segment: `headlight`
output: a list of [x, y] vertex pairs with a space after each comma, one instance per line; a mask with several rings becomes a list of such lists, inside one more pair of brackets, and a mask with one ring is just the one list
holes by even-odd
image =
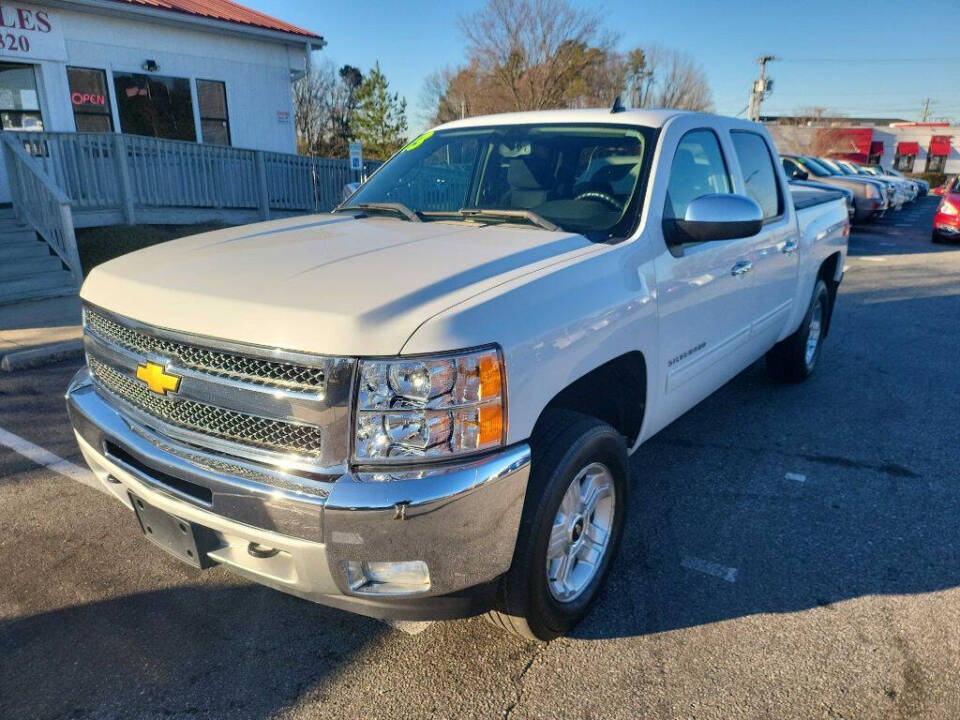
[[360, 463], [409, 462], [418, 458], [442, 459], [471, 454], [503, 445], [505, 433], [504, 401], [505, 381], [500, 354], [494, 347], [482, 350], [422, 358], [401, 358], [385, 360], [361, 360], [356, 401], [356, 415], [353, 459]]
[[939, 212], [951, 216], [956, 216], [960, 211], [951, 201], [945, 199], [942, 203]]

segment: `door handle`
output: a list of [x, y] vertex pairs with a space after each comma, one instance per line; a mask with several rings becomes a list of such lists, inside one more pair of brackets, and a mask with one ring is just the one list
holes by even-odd
[[788, 240], [780, 251], [784, 254], [791, 254], [797, 251], [798, 245], [797, 240]]
[[753, 270], [753, 263], [750, 261], [739, 261], [732, 267], [730, 272], [732, 276], [736, 276], [743, 275]]

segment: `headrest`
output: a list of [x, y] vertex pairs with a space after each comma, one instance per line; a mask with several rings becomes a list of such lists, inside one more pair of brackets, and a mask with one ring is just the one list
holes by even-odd
[[535, 190], [544, 188], [549, 181], [550, 175], [550, 166], [547, 159], [530, 156], [512, 158], [508, 165], [507, 179], [511, 188], [522, 190]]

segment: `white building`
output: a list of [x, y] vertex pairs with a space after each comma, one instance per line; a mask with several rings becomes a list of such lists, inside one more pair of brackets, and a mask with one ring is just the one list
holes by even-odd
[[[0, 2], [0, 117], [3, 131], [110, 132], [287, 153], [297, 152], [290, 82], [307, 70], [311, 51], [324, 45], [321, 36], [225, 0], [52, 0], [33, 3]], [[0, 175], [0, 204], [12, 200], [6, 174]]]
[[865, 164], [878, 165], [910, 173], [943, 173], [950, 175], [960, 173], [960, 126], [952, 126], [944, 122], [921, 123], [901, 121], [881, 122], [851, 118], [840, 118], [805, 124], [799, 123], [797, 117], [767, 121], [766, 125], [781, 152], [838, 157]]

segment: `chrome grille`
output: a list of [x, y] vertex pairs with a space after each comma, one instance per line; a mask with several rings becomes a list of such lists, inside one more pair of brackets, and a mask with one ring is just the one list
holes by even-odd
[[144, 385], [131, 379], [92, 356], [88, 356], [88, 363], [92, 376], [110, 392], [141, 411], [162, 421], [206, 435], [280, 452], [312, 457], [319, 457], [322, 451], [321, 430], [316, 427], [254, 416], [187, 400], [171, 400], [152, 392]]
[[118, 323], [98, 312], [87, 309], [85, 313], [87, 330], [107, 342], [144, 356], [161, 355], [185, 367], [219, 377], [224, 377], [251, 383], [302, 391], [315, 392], [325, 388], [325, 367], [315, 367], [269, 360], [211, 349], [171, 340], [144, 333]]

